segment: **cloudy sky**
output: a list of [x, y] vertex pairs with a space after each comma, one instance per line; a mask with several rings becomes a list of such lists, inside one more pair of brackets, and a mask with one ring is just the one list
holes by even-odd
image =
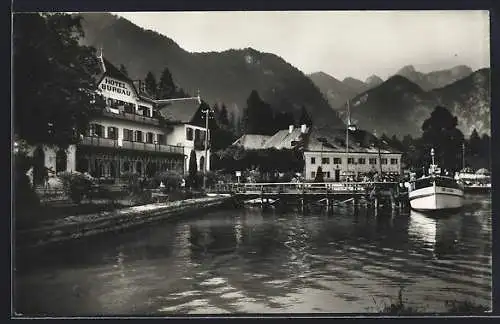
[[350, 76], [364, 80], [373, 73], [385, 79], [405, 65], [414, 65], [417, 70], [424, 72], [452, 67], [461, 64], [469, 65], [474, 70], [489, 66], [489, 15], [487, 11], [388, 11], [384, 12], [364, 11], [321, 11], [257, 12], [242, 11], [238, 12], [151, 12], [115, 13], [146, 29], [151, 29], [171, 38], [186, 50], [194, 52], [207, 51], [219, 51], [251, 47], [257, 50], [277, 54], [306, 74], [322, 70], [340, 79]]

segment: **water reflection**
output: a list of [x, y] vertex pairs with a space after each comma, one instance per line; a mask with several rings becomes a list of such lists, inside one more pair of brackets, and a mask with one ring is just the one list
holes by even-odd
[[422, 213], [373, 213], [368, 210], [338, 206], [330, 213], [319, 212], [306, 214], [289, 211], [251, 209], [219, 211], [173, 224], [168, 223], [79, 245], [50, 254], [51, 262], [35, 263], [18, 276], [18, 307], [26, 313], [77, 314], [219, 313], [230, 312], [364, 312], [374, 305], [372, 300], [383, 301], [396, 297], [400, 286], [404, 286], [407, 298], [416, 305], [429, 305], [431, 311], [443, 311], [444, 300], [465, 297], [489, 305], [491, 287], [491, 210], [468, 207], [459, 213], [445, 218], [434, 218]]

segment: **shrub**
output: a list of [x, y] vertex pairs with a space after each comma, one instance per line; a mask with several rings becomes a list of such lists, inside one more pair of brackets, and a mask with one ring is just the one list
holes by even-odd
[[76, 172], [63, 172], [58, 175], [63, 185], [63, 189], [73, 202], [79, 204], [84, 196], [88, 196], [91, 190], [93, 182], [83, 174]]
[[224, 175], [221, 174], [221, 173], [213, 171], [210, 171], [206, 172], [206, 183], [207, 187], [212, 187], [220, 181], [224, 181], [225, 179]]
[[169, 171], [159, 172], [155, 175], [154, 179], [157, 184], [158, 187], [162, 181], [165, 186], [165, 191], [169, 192], [180, 188], [181, 182], [183, 178], [183, 176], [180, 172], [174, 171]]

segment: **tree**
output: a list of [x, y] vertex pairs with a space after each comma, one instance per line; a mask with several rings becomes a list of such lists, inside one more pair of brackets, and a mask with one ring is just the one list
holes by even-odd
[[129, 76], [128, 71], [124, 64], [120, 64], [119, 70], [126, 76], [128, 77]]
[[255, 134], [270, 135], [274, 133], [273, 120], [273, 116], [272, 111], [270, 105], [263, 101], [256, 90], [253, 90], [247, 100], [247, 106], [244, 111], [242, 121], [243, 132], [246, 134]]
[[158, 85], [157, 99], [166, 99], [175, 98], [177, 93], [177, 89], [176, 85], [175, 85], [171, 74], [168, 68], [166, 66], [162, 72]]
[[14, 93], [14, 132], [31, 145], [43, 144], [54, 145], [64, 148], [79, 141], [79, 134], [85, 133], [90, 119], [104, 107], [103, 99], [94, 94], [97, 87], [97, 77], [101, 71], [95, 56], [95, 48], [80, 45], [79, 40], [84, 36], [80, 16], [59, 13], [55, 14], [24, 13], [13, 15], [13, 41], [14, 51], [13, 55]]
[[482, 138], [481, 136], [480, 150], [479, 152], [481, 156], [488, 160], [489, 163], [491, 149], [490, 144], [491, 146], [491, 139], [489, 135], [487, 134], [483, 134]]
[[224, 127], [229, 128], [230, 125], [228, 116], [228, 112], [226, 107], [224, 103], [223, 103], [220, 109], [219, 116], [219, 121], [220, 125]]
[[303, 125], [304, 124], [311, 128], [312, 124], [312, 120], [305, 107], [306, 106], [302, 106], [301, 109], [301, 111], [299, 119], [299, 125]]
[[272, 129], [272, 133], [275, 133], [280, 130], [288, 129], [289, 126], [295, 124], [293, 115], [291, 113], [282, 111], [277, 113], [276, 113], [274, 117], [274, 121]]
[[154, 76], [151, 72], [148, 72], [145, 79], [145, 84], [146, 92], [154, 98], [156, 98], [157, 90], [157, 85], [156, 80]]
[[477, 129], [474, 129], [471, 134], [469, 138], [468, 145], [468, 153], [474, 156], [479, 154], [481, 150], [481, 139], [478, 134], [476, 130]]
[[190, 185], [190, 186], [195, 187], [198, 185], [197, 182], [197, 171], [198, 169], [196, 155], [196, 153], [193, 148], [190, 153], [189, 163], [188, 174], [188, 181]]
[[324, 177], [323, 172], [321, 166], [318, 166], [316, 173], [316, 175], [314, 181], [314, 182], [319, 183], [323, 183], [324, 181]]
[[442, 168], [452, 172], [460, 170], [462, 161], [461, 157], [462, 153], [462, 145], [464, 137], [461, 131], [456, 128], [457, 124], [457, 117], [453, 116], [445, 107], [437, 106], [432, 112], [430, 117], [425, 120], [422, 126], [423, 133], [422, 138], [422, 145], [420, 155], [420, 166], [428, 166], [431, 158], [430, 153], [431, 148], [434, 148], [435, 152], [436, 161]]

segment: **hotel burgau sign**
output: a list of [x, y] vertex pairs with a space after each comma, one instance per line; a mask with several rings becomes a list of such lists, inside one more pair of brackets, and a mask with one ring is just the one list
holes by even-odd
[[128, 102], [134, 102], [135, 94], [132, 88], [128, 83], [120, 81], [107, 77], [105, 77], [100, 84], [99, 88], [103, 94], [111, 98], [121, 100]]

